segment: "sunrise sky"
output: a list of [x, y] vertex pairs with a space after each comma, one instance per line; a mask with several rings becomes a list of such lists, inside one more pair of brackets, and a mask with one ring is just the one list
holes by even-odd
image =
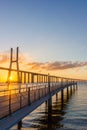
[[77, 78], [83, 79], [87, 79], [87, 25], [87, 1], [85, 0], [0, 0], [0, 66], [9, 67], [9, 53], [11, 46], [15, 49], [18, 45], [20, 49], [20, 69], [37, 72], [50, 74], [59, 76]]

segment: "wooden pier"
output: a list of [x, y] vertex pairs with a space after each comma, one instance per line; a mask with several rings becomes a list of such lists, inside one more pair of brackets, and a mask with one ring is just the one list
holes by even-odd
[[[59, 92], [61, 92], [61, 98], [63, 102], [63, 93], [64, 89], [67, 89], [67, 95], [69, 92], [70, 91], [66, 88], [77, 89], [77, 82], [76, 82], [72, 80], [70, 82], [70, 80], [67, 82], [62, 82], [62, 83], [57, 81], [53, 82], [52, 81], [50, 82], [26, 83], [22, 84], [24, 83], [13, 84], [13, 87], [15, 84], [16, 88], [18, 85], [18, 88], [8, 90], [0, 91], [1, 96], [0, 97], [0, 129], [1, 130], [3, 129], [4, 130], [8, 129], [17, 123], [19, 128], [20, 121], [27, 115], [34, 110], [43, 103], [48, 100], [49, 106], [48, 104], [49, 109], [52, 104], [52, 96], [58, 93]], [[59, 79], [56, 77], [54, 77], [54, 79]], [[50, 76], [47, 78], [51, 78]], [[63, 80], [61, 77], [61, 81]], [[12, 82], [11, 85], [12, 87]]]

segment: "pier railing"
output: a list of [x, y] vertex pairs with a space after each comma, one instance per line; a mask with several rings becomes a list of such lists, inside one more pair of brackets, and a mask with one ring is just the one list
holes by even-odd
[[[35, 73], [23, 71], [19, 71], [20, 76], [20, 80], [19, 82], [11, 79], [11, 82], [8, 83], [6, 79], [3, 83], [1, 81], [0, 86], [0, 118], [2, 118], [6, 116], [10, 115], [14, 112], [24, 107], [25, 106], [29, 105], [36, 101], [41, 99], [41, 98], [54, 91], [67, 85], [72, 85], [76, 84], [76, 80], [60, 77], [48, 75]], [[3, 68], [1, 68], [0, 71], [9, 71], [9, 69]], [[16, 70], [12, 70], [12, 72], [16, 72]], [[2, 73], [1, 73], [2, 75], [4, 74]], [[3, 78], [5, 77], [0, 77]], [[4, 73], [5, 75], [5, 72]]]

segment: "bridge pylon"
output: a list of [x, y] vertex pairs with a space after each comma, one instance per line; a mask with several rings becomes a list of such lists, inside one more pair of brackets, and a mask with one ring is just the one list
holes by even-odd
[[8, 73], [7, 82], [10, 83], [11, 74], [12, 68], [13, 63], [16, 63], [16, 67], [17, 77], [17, 82], [20, 82], [19, 73], [19, 62], [18, 64], [19, 56], [19, 47], [17, 47], [16, 50], [16, 56], [14, 61], [13, 50], [13, 48], [11, 48], [10, 55], [10, 62], [9, 69]]

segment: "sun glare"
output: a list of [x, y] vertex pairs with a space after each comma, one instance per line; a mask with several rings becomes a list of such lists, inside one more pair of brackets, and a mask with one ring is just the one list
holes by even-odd
[[12, 80], [12, 76], [11, 75], [9, 79], [10, 79], [11, 82]]

